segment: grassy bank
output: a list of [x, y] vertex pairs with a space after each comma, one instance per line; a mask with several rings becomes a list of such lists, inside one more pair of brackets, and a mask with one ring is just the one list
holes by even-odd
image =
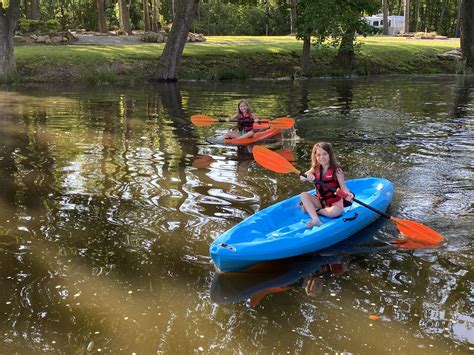
[[[132, 84], [154, 79], [159, 58], [165, 45], [144, 43], [137, 45], [69, 45], [61, 46], [41, 45], [19, 46], [14, 49], [19, 75], [19, 81], [29, 83], [79, 83], [91, 85], [110, 84]], [[211, 37], [204, 43], [190, 43], [186, 45], [180, 69], [180, 79], [199, 79], [212, 80], [266, 78], [299, 77], [302, 42], [288, 36], [280, 37], [229, 37], [217, 36]], [[441, 40], [418, 40], [399, 37], [370, 37], [360, 39], [361, 45], [352, 74], [359, 75], [388, 74], [400, 73], [405, 74], [453, 73], [463, 70], [459, 64], [438, 59], [435, 55], [459, 47], [459, 39]], [[313, 48], [311, 53], [315, 64], [313, 76], [350, 75], [332, 65], [336, 50]]]

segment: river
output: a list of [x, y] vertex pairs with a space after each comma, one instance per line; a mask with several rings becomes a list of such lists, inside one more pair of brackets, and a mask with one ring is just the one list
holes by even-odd
[[[471, 353], [474, 349], [474, 247], [473, 243], [474, 217], [474, 78], [469, 76], [387, 76], [370, 78], [294, 81], [256, 81], [221, 83], [184, 82], [132, 88], [16, 87], [0, 90], [0, 296], [2, 353], [110, 353], [114, 354], [183, 353], [376, 353], [390, 352], [420, 354]], [[399, 236], [395, 224], [382, 220], [345, 242], [319, 254], [278, 262], [267, 275], [217, 274], [209, 255], [210, 243], [223, 232], [260, 209], [310, 188], [293, 174], [277, 174], [257, 165], [247, 150], [208, 143], [207, 138], [232, 127], [221, 123], [205, 127], [194, 127], [189, 120], [192, 114], [205, 114], [220, 118], [234, 114], [239, 98], [247, 98], [259, 117], [293, 116], [296, 128], [272, 145], [272, 149], [284, 149], [294, 156], [297, 168], [308, 169], [311, 146], [318, 141], [331, 141], [348, 178], [376, 176], [392, 180], [396, 192], [388, 213], [419, 222], [443, 234], [447, 242], [436, 248], [400, 248], [392, 243]]]

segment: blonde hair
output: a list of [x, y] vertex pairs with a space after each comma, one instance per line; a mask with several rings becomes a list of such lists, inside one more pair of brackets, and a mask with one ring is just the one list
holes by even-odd
[[329, 167], [336, 171], [341, 168], [340, 164], [337, 159], [334, 152], [331, 144], [327, 142], [319, 142], [314, 145], [312, 149], [311, 160], [312, 164], [311, 165], [311, 169], [314, 170], [320, 167], [320, 165], [317, 161], [316, 157], [316, 153], [318, 148], [322, 149], [328, 153], [330, 159], [329, 162]]

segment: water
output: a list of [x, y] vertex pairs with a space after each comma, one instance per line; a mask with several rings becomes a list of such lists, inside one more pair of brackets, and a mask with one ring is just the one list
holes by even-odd
[[[474, 183], [473, 77], [426, 76], [341, 80], [319, 80], [303, 82], [183, 83], [128, 89], [16, 88], [0, 91], [0, 282], [2, 353], [98, 353], [255, 353], [390, 352], [403, 353], [469, 353], [474, 349], [473, 218]], [[445, 235], [447, 243], [439, 248], [406, 250], [391, 245], [398, 231], [393, 223], [383, 221], [322, 255], [313, 255], [272, 265], [268, 275], [217, 275], [207, 251], [214, 238], [255, 211], [309, 188], [294, 175], [272, 173], [257, 165], [246, 150], [210, 144], [205, 139], [228, 128], [224, 123], [201, 129], [190, 125], [189, 116], [200, 113], [222, 118], [233, 113], [240, 97], [249, 98], [259, 117], [292, 115], [296, 121], [296, 132], [272, 148], [291, 149], [299, 169], [308, 169], [311, 145], [323, 139], [332, 142], [348, 177], [381, 176], [394, 182], [395, 194], [389, 213], [422, 223]]]

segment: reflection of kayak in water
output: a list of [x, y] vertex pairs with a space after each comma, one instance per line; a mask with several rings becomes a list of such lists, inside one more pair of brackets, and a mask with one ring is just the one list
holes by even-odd
[[211, 286], [211, 301], [221, 304], [225, 304], [243, 301], [250, 299], [250, 303], [254, 305], [258, 304], [263, 298], [269, 294], [284, 292], [292, 288], [297, 284], [308, 288], [307, 292], [319, 292], [315, 289], [323, 285], [316, 280], [312, 280], [312, 276], [319, 276], [325, 273], [331, 272], [331, 269], [338, 270], [343, 270], [342, 261], [341, 257], [330, 256], [307, 255], [303, 256], [260, 264], [248, 272], [240, 273], [227, 273], [217, 274], [213, 280]]
[[[196, 168], [203, 169], [209, 168], [212, 163], [216, 161], [212, 156], [206, 155], [199, 155], [194, 158], [191, 165]], [[251, 146], [244, 146], [242, 147], [238, 147], [236, 160], [239, 161], [249, 160], [253, 160], [253, 154], [252, 156]], [[282, 148], [274, 151], [279, 154], [289, 161], [294, 163], [295, 159], [294, 154], [292, 148]]]
[[[324, 224], [318, 227], [307, 228], [306, 223], [310, 217], [307, 213], [296, 207], [300, 197], [297, 195], [270, 206], [249, 217], [224, 233], [213, 242], [210, 248], [210, 254], [217, 268], [224, 272], [230, 272], [244, 270], [258, 263], [305, 254], [327, 248], [350, 237], [379, 218], [378, 214], [355, 202], [350, 207], [346, 207], [343, 215], [337, 218], [320, 217]], [[364, 203], [382, 211], [387, 209], [393, 195], [393, 186], [388, 180], [377, 178], [366, 178], [346, 181], [348, 188]]]
[[308, 295], [313, 296], [319, 292], [324, 281], [320, 276], [339, 274], [344, 272], [351, 256], [370, 254], [394, 248], [374, 238], [384, 221], [380, 219], [348, 239], [332, 247], [325, 250], [324, 254], [308, 254], [291, 258], [271, 261], [255, 265], [244, 272], [216, 273], [211, 285], [211, 300], [220, 304], [225, 304], [249, 300], [252, 305], [257, 305], [267, 294], [280, 293], [292, 289], [295, 285], [303, 287]]

